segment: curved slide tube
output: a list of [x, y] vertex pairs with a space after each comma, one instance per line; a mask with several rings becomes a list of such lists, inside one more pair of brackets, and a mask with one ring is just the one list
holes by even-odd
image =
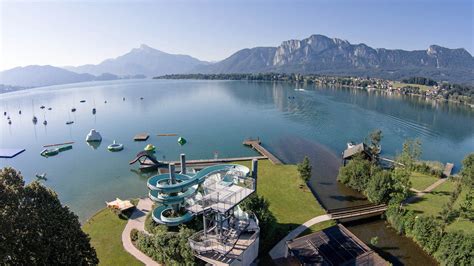
[[233, 164], [223, 164], [204, 168], [193, 176], [182, 174], [175, 174], [176, 183], [172, 184], [170, 182], [170, 174], [164, 174], [156, 175], [148, 179], [147, 185], [150, 190], [149, 193], [149, 198], [162, 205], [154, 209], [152, 214], [153, 220], [158, 223], [164, 224], [170, 226], [175, 226], [189, 221], [193, 217], [193, 213], [188, 211], [180, 217], [167, 217], [162, 214], [166, 211], [173, 209], [173, 206], [178, 206], [184, 203], [189, 198], [193, 197], [197, 192], [198, 188], [205, 180], [209, 176], [217, 172], [234, 170], [240, 172], [245, 176], [248, 176], [250, 170], [244, 166]]

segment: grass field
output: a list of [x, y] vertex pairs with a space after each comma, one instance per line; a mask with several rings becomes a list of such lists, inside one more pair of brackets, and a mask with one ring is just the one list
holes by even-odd
[[421, 173], [416, 172], [412, 172], [411, 177], [410, 175], [410, 180], [412, 184], [412, 188], [422, 191], [431, 185], [435, 182], [439, 180], [439, 178], [437, 177]]
[[404, 83], [393, 81], [392, 83], [392, 87], [395, 88], [407, 86], [418, 87], [423, 91], [427, 91], [433, 87], [429, 86], [416, 84], [410, 84]]
[[[433, 191], [423, 196], [421, 200], [414, 203], [409, 204], [407, 208], [414, 211], [418, 214], [425, 215], [431, 215], [439, 218], [439, 214], [442, 210], [444, 204], [448, 202], [451, 194], [455, 190], [455, 183], [449, 180], [442, 184]], [[446, 229], [449, 231], [461, 230], [467, 233], [474, 233], [474, 222], [462, 218], [458, 218], [448, 225]], [[467, 189], [464, 189], [461, 193], [454, 205], [455, 210], [459, 207], [465, 196]]]
[[99, 265], [144, 265], [139, 261], [137, 260], [131, 255], [125, 251], [122, 245], [121, 238], [122, 231], [124, 230], [127, 220], [119, 218], [117, 214], [106, 208], [97, 213], [86, 222], [82, 227], [83, 231], [87, 233], [91, 238], [91, 244], [96, 250], [99, 260]]
[[[319, 204], [305, 183], [299, 176], [296, 165], [273, 165], [269, 160], [260, 160], [259, 163], [257, 190], [258, 195], [265, 197], [270, 202], [270, 209], [277, 219], [280, 230], [289, 231], [295, 228], [310, 219], [316, 216], [327, 213]], [[250, 167], [250, 162], [238, 162], [241, 164]]]
[[448, 180], [439, 186], [434, 190], [432, 192], [425, 195], [420, 200], [410, 204], [407, 207], [408, 209], [413, 210], [417, 213], [425, 215], [430, 215], [437, 216], [442, 209], [444, 203], [448, 202], [450, 195], [455, 188], [454, 182]]

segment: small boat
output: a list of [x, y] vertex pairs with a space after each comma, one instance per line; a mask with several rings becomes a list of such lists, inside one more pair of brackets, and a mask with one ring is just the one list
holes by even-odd
[[156, 149], [156, 147], [154, 145], [150, 144], [149, 144], [145, 146], [144, 151], [150, 152], [154, 152]]
[[72, 145], [64, 145], [66, 146], [59, 147], [58, 150], [60, 152], [61, 152], [72, 149]]
[[75, 112], [76, 110], [77, 109], [73, 107], [71, 110], [71, 112]]
[[122, 100], [125, 101], [125, 97], [123, 97]]
[[107, 103], [107, 100], [105, 100], [104, 103]]
[[38, 180], [42, 180], [46, 181], [47, 180], [46, 175], [46, 173], [40, 174], [36, 173], [35, 176]]
[[145, 98], [141, 97], [140, 96], [140, 100], [143, 100]]
[[67, 121], [66, 124], [69, 125], [74, 123], [74, 121]]
[[4, 116], [8, 115], [7, 114], [6, 110], [4, 113]]
[[43, 125], [47, 125], [47, 120], [44, 120], [43, 123]]
[[183, 145], [187, 143], [187, 140], [182, 137], [179, 137], [177, 142], [179, 143], [177, 144]]
[[40, 109], [44, 109], [45, 107], [43, 104], [41, 107], [40, 105]]
[[92, 114], [96, 114], [96, 108], [93, 108], [92, 110]]
[[19, 112], [20, 116], [22, 112], [21, 111], [20, 109]]
[[92, 128], [86, 137], [86, 142], [101, 142], [102, 140], [102, 138], [99, 132]]
[[57, 155], [60, 151], [59, 148], [55, 148], [53, 149], [45, 149], [41, 151], [40, 155], [44, 157], [48, 157]]
[[87, 101], [85, 100], [80, 100], [80, 103], [85, 103]]
[[49, 106], [48, 110], [52, 110], [51, 106], [50, 108]]
[[119, 151], [123, 150], [124, 147], [123, 144], [118, 143], [117, 144], [115, 140], [114, 140], [112, 144], [108, 145], [107, 149], [110, 151]]
[[10, 120], [10, 118], [11, 117], [7, 116], [7, 120]]
[[11, 125], [12, 124], [11, 120], [8, 120], [8, 124]]
[[37, 122], [37, 117], [35, 116], [33, 116], [32, 121], [35, 125]]

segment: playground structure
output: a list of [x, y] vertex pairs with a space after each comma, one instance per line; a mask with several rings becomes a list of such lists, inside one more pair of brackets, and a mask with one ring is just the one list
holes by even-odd
[[245, 166], [234, 164], [219, 164], [203, 168], [198, 173], [190, 172], [186, 165], [185, 155], [181, 154], [181, 171], [177, 174], [174, 163], [169, 164], [169, 173], [156, 175], [148, 179], [149, 198], [158, 203], [158, 207], [153, 210], [152, 217], [155, 222], [169, 226], [175, 226], [188, 222], [197, 215], [202, 215], [203, 223], [203, 230], [196, 233], [189, 240], [190, 246], [197, 257], [211, 264], [236, 265], [248, 265], [258, 256], [259, 232], [258, 220], [253, 214], [245, 212], [238, 206], [241, 202], [255, 192], [256, 187], [258, 160], [252, 160], [252, 172]]

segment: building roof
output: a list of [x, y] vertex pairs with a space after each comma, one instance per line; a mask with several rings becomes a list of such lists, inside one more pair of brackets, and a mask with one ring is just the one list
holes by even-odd
[[288, 247], [293, 257], [297, 258], [301, 265], [387, 265], [388, 263], [342, 225], [338, 224], [318, 232], [298, 238], [288, 242]]
[[362, 152], [364, 152], [368, 154], [370, 152], [368, 149], [367, 145], [364, 143], [360, 143], [356, 145], [355, 145], [352, 147], [345, 150], [343, 154], [343, 159], [346, 159], [351, 157]]

